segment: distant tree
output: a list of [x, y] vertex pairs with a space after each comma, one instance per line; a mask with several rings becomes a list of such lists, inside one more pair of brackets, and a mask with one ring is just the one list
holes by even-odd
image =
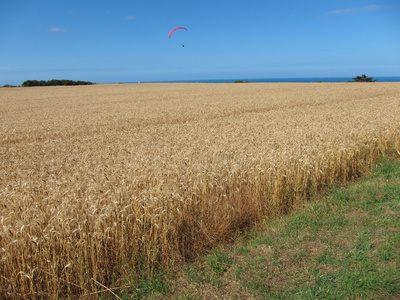
[[22, 85], [24, 87], [33, 86], [37, 86], [39, 85], [39, 81], [35, 80], [26, 80], [28, 81], [24, 81]]
[[364, 73], [363, 75], [354, 77], [353, 80], [356, 82], [374, 82], [377, 80], [373, 80], [373, 77], [367, 77]]
[[52, 80], [47, 81], [48, 86], [54, 86], [61, 85], [61, 81], [56, 79], [52, 79]]

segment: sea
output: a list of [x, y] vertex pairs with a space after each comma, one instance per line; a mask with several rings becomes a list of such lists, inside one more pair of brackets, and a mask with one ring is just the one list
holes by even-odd
[[[213, 79], [191, 80], [183, 80], [161, 81], [140, 81], [143, 83], [156, 82], [163, 83], [161, 82], [178, 83], [230, 83], [234, 82], [238, 80], [245, 82], [276, 82], [274, 83], [283, 82], [305, 83], [320, 82], [342, 82], [353, 81], [353, 77], [305, 77], [303, 78], [246, 78], [224, 79]], [[400, 82], [400, 76], [378, 76], [372, 78], [378, 82]], [[128, 82], [131, 83], [139, 83], [137, 82]]]

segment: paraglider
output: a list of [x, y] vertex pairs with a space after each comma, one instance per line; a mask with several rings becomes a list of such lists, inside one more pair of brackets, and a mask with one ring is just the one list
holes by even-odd
[[[172, 35], [176, 30], [181, 29], [186, 30], [187, 32], [187, 28], [183, 27], [177, 27], [173, 29], [169, 34], [169, 38], [171, 38]], [[186, 46], [182, 43], [181, 46], [184, 47]]]

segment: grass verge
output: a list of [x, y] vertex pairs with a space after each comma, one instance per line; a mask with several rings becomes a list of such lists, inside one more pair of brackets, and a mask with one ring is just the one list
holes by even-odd
[[160, 289], [148, 287], [147, 293], [129, 294], [144, 299], [205, 299], [209, 298], [224, 299], [400, 299], [400, 161], [386, 159], [382, 161], [371, 174], [350, 185], [332, 188], [324, 198], [312, 201], [301, 210], [277, 220], [267, 220], [260, 230], [249, 231], [237, 242], [220, 246], [185, 266], [179, 274], [171, 275]]

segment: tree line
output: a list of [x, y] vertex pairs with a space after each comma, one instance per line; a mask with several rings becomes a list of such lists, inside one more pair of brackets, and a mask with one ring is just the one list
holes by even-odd
[[24, 87], [39, 86], [63, 86], [82, 85], [90, 85], [94, 84], [94, 83], [87, 81], [77, 81], [62, 79], [63, 80], [53, 79], [47, 81], [43, 80], [37, 81], [39, 80], [27, 80], [22, 83], [23, 88]]

